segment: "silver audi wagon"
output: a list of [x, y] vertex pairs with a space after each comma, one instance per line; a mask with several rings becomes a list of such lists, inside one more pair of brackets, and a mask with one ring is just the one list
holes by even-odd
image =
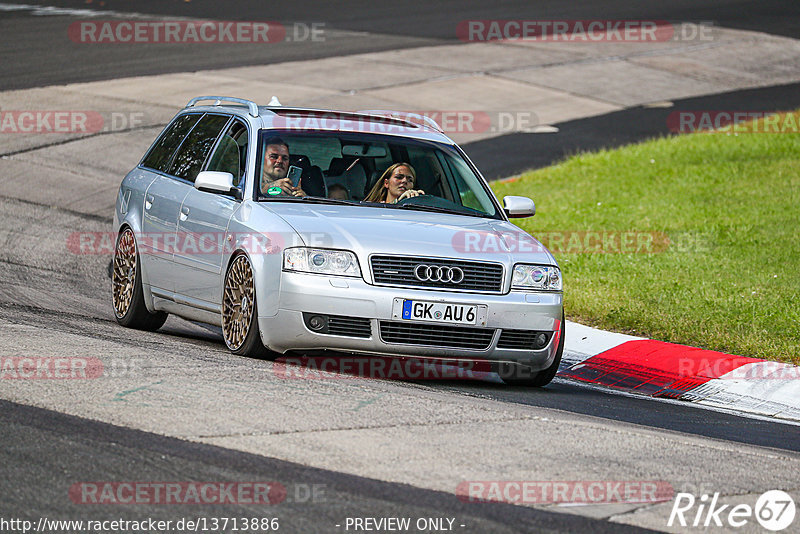
[[121, 181], [113, 223], [117, 236], [112, 276], [114, 313], [120, 325], [154, 331], [163, 325], [168, 314], [220, 326], [226, 346], [236, 354], [269, 357], [325, 350], [371, 356], [419, 357], [450, 362], [487, 362], [508, 383], [539, 386], [549, 383], [557, 372], [565, 341], [561, 273], [554, 257], [537, 240], [509, 222], [509, 218], [533, 216], [536, 207], [529, 198], [508, 196], [500, 203], [466, 154], [429, 118], [389, 111], [348, 112], [284, 107], [274, 98], [267, 107], [237, 98], [209, 96], [192, 99], [163, 130], [136, 167]]

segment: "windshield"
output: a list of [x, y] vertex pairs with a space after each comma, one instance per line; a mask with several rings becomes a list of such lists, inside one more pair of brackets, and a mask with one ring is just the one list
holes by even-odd
[[[300, 201], [319, 202], [323, 199], [374, 208], [397, 208], [447, 212], [484, 217], [502, 218], [489, 189], [455, 147], [444, 144], [377, 134], [330, 132], [301, 132], [265, 130], [260, 135], [256, 175], [260, 177], [257, 199], [263, 201]], [[286, 194], [290, 183], [297, 186], [308, 198]]]

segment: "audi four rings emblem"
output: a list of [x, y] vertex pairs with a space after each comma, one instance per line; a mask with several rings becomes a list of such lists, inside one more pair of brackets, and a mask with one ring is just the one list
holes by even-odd
[[419, 264], [414, 270], [415, 277], [419, 280], [424, 282], [426, 281], [459, 284], [464, 280], [464, 271], [458, 267], [453, 267], [433, 265], [429, 265]]

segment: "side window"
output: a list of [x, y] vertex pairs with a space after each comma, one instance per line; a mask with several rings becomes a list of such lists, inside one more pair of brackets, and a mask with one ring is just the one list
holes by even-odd
[[203, 165], [220, 132], [229, 119], [227, 116], [206, 114], [194, 127], [176, 153], [174, 158], [167, 171], [170, 174], [193, 182]]
[[241, 183], [245, 173], [247, 157], [248, 136], [248, 132], [245, 124], [238, 120], [235, 120], [222, 136], [216, 148], [209, 161], [207, 170], [214, 171], [228, 172], [232, 174], [234, 178], [234, 185], [237, 186]]
[[200, 114], [188, 114], [180, 117], [173, 122], [153, 146], [148, 154], [142, 162], [143, 166], [164, 172], [167, 172], [167, 166], [173, 154], [185, 136], [201, 116]]

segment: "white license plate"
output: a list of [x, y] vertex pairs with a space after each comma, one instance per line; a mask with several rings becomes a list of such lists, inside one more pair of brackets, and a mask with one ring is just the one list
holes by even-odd
[[445, 323], [465, 325], [485, 325], [487, 306], [439, 302], [435, 302], [395, 298], [393, 308], [393, 316], [402, 320]]

